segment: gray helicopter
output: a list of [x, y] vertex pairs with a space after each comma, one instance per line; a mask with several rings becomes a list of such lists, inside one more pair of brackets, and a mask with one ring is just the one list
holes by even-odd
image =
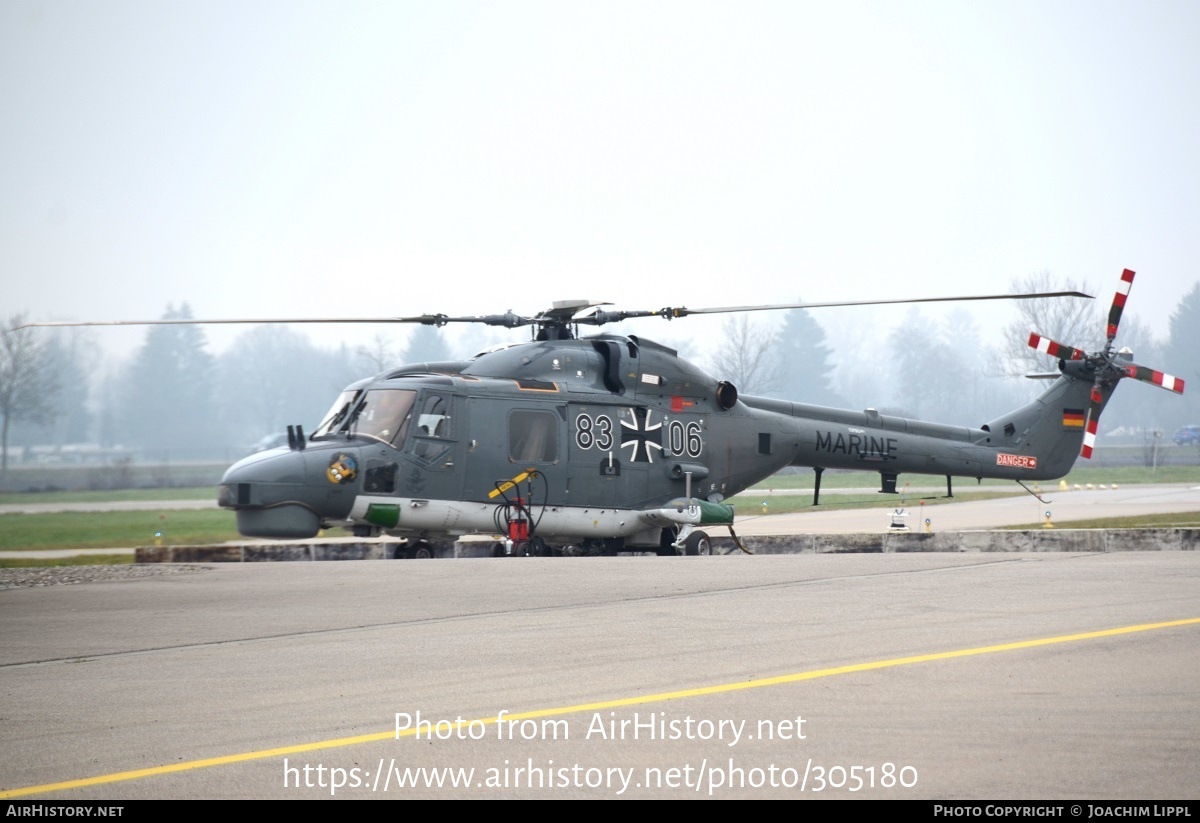
[[428, 324], [473, 323], [534, 330], [533, 340], [477, 355], [465, 361], [410, 364], [352, 384], [343, 391], [314, 431], [288, 427], [288, 446], [247, 456], [227, 470], [217, 492], [220, 505], [236, 512], [238, 531], [252, 537], [306, 539], [336, 525], [364, 537], [385, 534], [406, 539], [404, 554], [428, 558], [465, 534], [498, 535], [493, 554], [511, 556], [638, 551], [691, 555], [712, 553], [708, 530], [733, 527], [734, 509], [725, 500], [790, 465], [815, 469], [814, 505], [819, 502], [821, 473], [828, 468], [879, 472], [882, 492], [895, 494], [900, 473], [945, 476], [950, 493], [952, 477], [1045, 480], [1065, 476], [1078, 456], [1090, 457], [1101, 412], [1121, 378], [1130, 377], [1182, 393], [1183, 380], [1131, 363], [1131, 355], [1112, 346], [1134, 272], [1125, 271], [1110, 311], [1105, 348], [1090, 354], [1033, 333], [1029, 345], [1059, 360], [1057, 379], [1036, 400], [973, 429], [883, 415], [874, 409], [855, 411], [739, 395], [737, 388], [682, 359], [675, 350], [638, 336], [605, 334], [579, 338], [578, 329], [642, 317], [678, 318], [699, 314], [838, 306], [1054, 297], [1090, 297], [1077, 292], [642, 311], [609, 311], [600, 303], [569, 300], [531, 318], [512, 314], [465, 317], [434, 315], [394, 318], [391, 322]]
[[1134, 364], [1112, 345], [1134, 272], [1124, 271], [1109, 317], [1106, 346], [1093, 355], [1034, 334], [1029, 345], [1059, 359], [1059, 377], [1037, 400], [973, 429], [887, 416], [872, 409], [853, 411], [740, 395], [733, 384], [710, 376], [669, 348], [642, 337], [601, 334], [580, 338], [577, 329], [635, 318], [845, 305], [836, 303], [613, 312], [588, 301], [564, 302], [535, 317], [423, 315], [398, 321], [436, 325], [465, 321], [507, 327], [532, 326], [536, 339], [460, 361], [408, 365], [350, 385], [311, 435], [292, 426], [289, 447], [249, 456], [228, 469], [219, 488], [219, 504], [236, 511], [239, 531], [249, 536], [308, 539], [324, 527], [342, 526], [363, 537], [382, 533], [409, 538], [409, 555], [426, 556], [438, 545], [471, 533], [501, 535], [494, 552], [505, 555], [551, 554], [568, 545], [603, 554], [621, 551], [697, 554], [712, 552], [707, 530], [734, 525], [733, 507], [723, 501], [788, 466], [812, 467], [816, 473], [814, 503], [819, 501], [821, 471], [829, 468], [878, 471], [883, 492], [895, 494], [900, 473], [1031, 481], [1062, 477], [1080, 454], [1090, 457], [1100, 414], [1121, 378], [1131, 377], [1182, 393], [1182, 380]]

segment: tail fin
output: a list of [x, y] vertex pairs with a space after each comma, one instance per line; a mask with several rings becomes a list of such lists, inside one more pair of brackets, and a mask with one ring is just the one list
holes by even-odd
[[[990, 421], [983, 428], [989, 435], [987, 444], [1000, 449], [1009, 449], [1015, 453], [1037, 456], [1037, 469], [1026, 475], [1032, 479], [1053, 479], [1067, 474], [1080, 454], [1086, 433], [1094, 383], [1090, 377], [1065, 373], [1032, 402]], [[1095, 386], [1099, 396], [1098, 405], [1101, 410], [1110, 399], [1115, 388], [1114, 384]]]

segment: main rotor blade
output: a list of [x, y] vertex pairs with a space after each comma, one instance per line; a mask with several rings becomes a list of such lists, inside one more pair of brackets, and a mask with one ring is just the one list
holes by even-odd
[[570, 313], [578, 309], [607, 304], [585, 301], [573, 301], [559, 305], [532, 318], [517, 315], [510, 311], [500, 315], [453, 317], [442, 314], [429, 314], [409, 317], [353, 318], [166, 319], [126, 321], [58, 321], [26, 324], [22, 327], [146, 326], [157, 325], [315, 324], [320, 323], [385, 324], [399, 323], [441, 326], [451, 323], [474, 323], [511, 328], [535, 324], [562, 325], [573, 323], [585, 325], [600, 325], [632, 318], [656, 316], [671, 319], [688, 315], [817, 308], [969, 301], [1036, 299], [1059, 297], [1080, 297], [1092, 299], [1091, 295], [1073, 291], [1059, 292], [924, 298], [716, 307], [697, 309], [668, 307], [656, 310], [608, 311], [599, 308], [593, 314], [570, 318]]
[[1108, 345], [1111, 345], [1116, 335], [1123, 310], [1136, 273], [1131, 270], [1124, 268], [1110, 309], [1106, 331]]
[[66, 321], [32, 322], [18, 328], [37, 327], [69, 327], [114, 326], [181, 325], [224, 325], [247, 324], [291, 324], [314, 323], [354, 323], [421, 322], [417, 320], [400, 318], [376, 319], [350, 318], [262, 318], [258, 319], [178, 319], [99, 321]]
[[477, 323], [510, 327], [511, 328], [531, 324], [535, 319], [519, 316], [509, 312], [502, 315], [473, 316], [469, 317], [451, 317], [439, 314], [404, 317], [364, 318], [304, 318], [176, 319], [106, 321], [59, 321], [27, 323], [17, 328], [44, 327], [134, 326], [167, 325], [227, 325], [250, 324], [309, 324], [332, 323], [369, 324], [419, 324], [441, 326], [450, 323]]
[[698, 309], [676, 308], [663, 309], [646, 314], [664, 316], [664, 312], [671, 312], [671, 317], [679, 317], [695, 314], [708, 314], [776, 310], [906, 304], [948, 302], [1035, 299], [1062, 297], [1081, 297], [1093, 300], [1091, 295], [1076, 291], [1015, 294], [983, 295], [879, 300], [823, 302], [745, 306], [714, 307]]

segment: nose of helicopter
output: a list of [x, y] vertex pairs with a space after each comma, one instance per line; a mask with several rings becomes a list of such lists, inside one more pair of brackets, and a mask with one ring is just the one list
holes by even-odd
[[317, 535], [323, 521], [345, 518], [353, 503], [357, 461], [355, 450], [340, 449], [332, 452], [326, 449], [293, 450], [280, 448], [248, 456], [237, 462], [226, 471], [218, 488], [218, 505], [237, 511], [237, 529], [244, 536], [293, 539], [311, 538]]

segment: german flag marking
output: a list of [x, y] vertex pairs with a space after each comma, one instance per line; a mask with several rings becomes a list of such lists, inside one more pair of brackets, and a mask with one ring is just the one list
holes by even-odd
[[1069, 428], [1083, 428], [1085, 424], [1085, 414], [1083, 409], [1063, 409], [1062, 426]]

